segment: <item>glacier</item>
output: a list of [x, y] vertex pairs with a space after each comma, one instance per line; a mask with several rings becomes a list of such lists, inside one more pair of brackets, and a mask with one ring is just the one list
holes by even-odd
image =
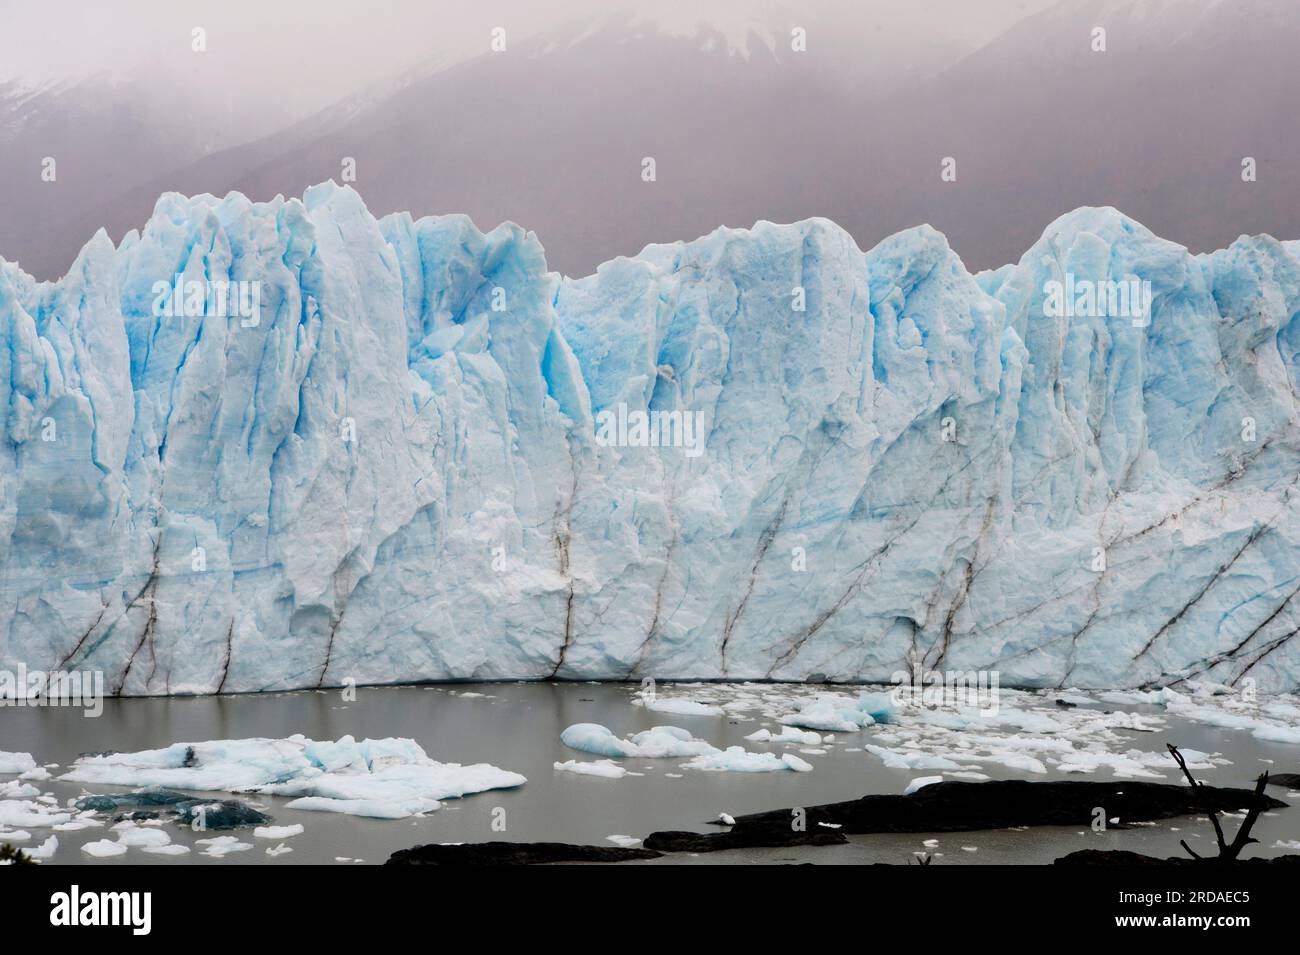
[[[58, 283], [37, 283], [14, 262], [0, 261], [0, 669], [101, 671], [110, 694], [214, 693], [457, 679], [676, 679], [886, 681], [901, 671], [995, 671], [1008, 687], [1152, 688], [1194, 681], [1295, 692], [1300, 678], [1300, 244], [1257, 235], [1197, 256], [1108, 207], [1064, 214], [1016, 264], [971, 276], [939, 231], [921, 225], [865, 251], [828, 219], [720, 230], [694, 241], [652, 246], [576, 280], [548, 271], [540, 240], [512, 223], [483, 234], [464, 216], [374, 218], [356, 191], [327, 182], [291, 199], [162, 195], [148, 224], [116, 245], [101, 230]], [[1048, 314], [1045, 288], [1063, 281], [1150, 283], [1148, 320]], [[256, 283], [259, 321], [218, 314], [157, 314], [155, 284]], [[702, 452], [598, 440], [602, 421], [615, 414], [686, 413], [701, 424]]]

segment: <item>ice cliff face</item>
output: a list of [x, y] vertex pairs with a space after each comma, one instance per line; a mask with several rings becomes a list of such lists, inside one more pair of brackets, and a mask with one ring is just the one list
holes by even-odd
[[[610, 262], [580, 281], [548, 273], [539, 241], [511, 224], [482, 235], [465, 217], [374, 219], [353, 191], [324, 185], [297, 201], [162, 197], [148, 226], [116, 247], [99, 233], [59, 284], [36, 284], [14, 264], [0, 262], [0, 668], [103, 670], [108, 689], [125, 694], [236, 691], [453, 678], [744, 678], [882, 680], [907, 667], [998, 670], [1004, 684], [1107, 687], [1173, 683], [1192, 676], [1291, 691], [1300, 683], [1300, 250], [1263, 236], [1210, 255], [1193, 256], [1110, 209], [1081, 209], [1056, 221], [1017, 265], [971, 277], [939, 233], [921, 226], [865, 252], [828, 220], [726, 231]], [[1049, 282], [1149, 281], [1149, 320], [1044, 314]], [[158, 314], [154, 283], [257, 282], [261, 316]], [[636, 412], [671, 412], [700, 426], [700, 447], [637, 447]]]

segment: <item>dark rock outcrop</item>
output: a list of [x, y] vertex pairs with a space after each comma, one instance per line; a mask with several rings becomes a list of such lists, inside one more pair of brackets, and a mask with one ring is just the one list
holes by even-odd
[[[564, 862], [618, 862], [659, 857], [663, 853], [717, 851], [731, 849], [837, 845], [848, 843], [847, 834], [953, 832], [1041, 825], [1088, 825], [1099, 807], [1108, 819], [1119, 817], [1120, 824], [1204, 813], [1188, 786], [1161, 783], [1112, 781], [1008, 781], [978, 782], [947, 781], [927, 786], [910, 795], [868, 795], [855, 800], [798, 809], [785, 809], [738, 817], [726, 832], [659, 831], [646, 837], [640, 850], [555, 843], [491, 843], [419, 846], [392, 854], [388, 864], [501, 865]], [[1221, 812], [1248, 808], [1255, 797], [1251, 790], [1203, 786], [1200, 796]], [[1167, 861], [1130, 853], [1101, 853], [1116, 856], [1118, 861], [1091, 861], [1086, 853], [1074, 853], [1057, 862], [1069, 864], [1163, 864]], [[1285, 808], [1283, 802], [1264, 795], [1265, 808]], [[1131, 863], [1118, 858], [1132, 856]]]
[[[821, 845], [843, 840], [844, 834], [951, 832], [1043, 825], [1085, 825], [1091, 823], [1099, 807], [1108, 819], [1118, 817], [1121, 824], [1202, 813], [1194, 795], [1188, 786], [1146, 782], [1106, 781], [1033, 781], [1013, 780], [978, 782], [947, 781], [927, 786], [909, 795], [868, 795], [855, 800], [805, 808], [801, 818], [805, 832], [792, 832], [795, 810], [786, 809], [738, 817], [729, 832], [698, 836], [689, 842], [689, 851], [709, 851], [746, 846]], [[1250, 790], [1205, 787], [1202, 794], [1219, 810], [1234, 811], [1249, 807], [1254, 797]], [[679, 833], [655, 833], [645, 839], [645, 846], [672, 852], [671, 846], [688, 844]], [[818, 823], [833, 824], [837, 829], [821, 829], [840, 839], [827, 841], [791, 841], [791, 837], [819, 835]], [[1285, 808], [1285, 803], [1266, 796], [1266, 808]]]
[[546, 842], [532, 843], [490, 842], [471, 844], [443, 845], [436, 844], [422, 845], [393, 853], [387, 861], [387, 865], [460, 865], [464, 866], [529, 865], [568, 862], [618, 862], [656, 858], [662, 854], [648, 849], [576, 845]]
[[1196, 860], [1189, 857], [1158, 858], [1124, 850], [1100, 850], [1088, 849], [1073, 852], [1054, 861], [1053, 865], [1080, 866], [1103, 866], [1194, 865], [1200, 866], [1211, 865], [1300, 865], [1300, 855], [1292, 855], [1270, 858], [1260, 858], [1240, 859], [1227, 863], [1215, 858]]
[[703, 834], [686, 831], [662, 831], [653, 833], [642, 842], [645, 847], [661, 852], [705, 852], [744, 848], [772, 848], [802, 846], [820, 846], [844, 844], [849, 841], [841, 831], [821, 827], [818, 831], [793, 831], [787, 823], [784, 829], [773, 827], [737, 827], [726, 832]]
[[[929, 785], [909, 795], [868, 795], [855, 800], [806, 808], [807, 829], [820, 822], [838, 824], [847, 834], [964, 831], [1040, 825], [1079, 825], [1092, 822], [1095, 808], [1101, 807], [1108, 818], [1118, 817], [1122, 822], [1148, 821], [1202, 812], [1188, 786], [1161, 783], [1124, 781], [1039, 781], [1009, 780], [978, 782], [946, 781]], [[1253, 797], [1251, 790], [1205, 786], [1202, 793], [1221, 811], [1236, 811], [1250, 807]], [[787, 809], [738, 817], [735, 829], [755, 827], [790, 827], [792, 810]], [[1287, 804], [1269, 797], [1265, 808], [1284, 808]]]

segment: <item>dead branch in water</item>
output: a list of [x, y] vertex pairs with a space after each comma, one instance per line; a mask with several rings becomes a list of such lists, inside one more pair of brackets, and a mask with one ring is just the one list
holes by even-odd
[[[1216, 861], [1235, 862], [1244, 848], [1249, 844], [1259, 842], [1250, 833], [1264, 807], [1264, 791], [1270, 776], [1266, 771], [1257, 778], [1253, 799], [1246, 816], [1231, 844], [1226, 841], [1218, 816], [1218, 809], [1203, 794], [1203, 784], [1195, 779], [1178, 749], [1172, 744], [1167, 744], [1168, 749], [1186, 777], [1198, 802], [1209, 817], [1214, 829], [1219, 853]], [[1180, 840], [1180, 844], [1188, 854], [1198, 861], [1207, 861], [1190, 848], [1185, 840]]]

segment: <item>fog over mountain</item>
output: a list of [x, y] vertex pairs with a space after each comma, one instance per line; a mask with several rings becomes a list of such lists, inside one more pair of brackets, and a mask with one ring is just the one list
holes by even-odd
[[[1285, 0], [1068, 0], [1062, 3], [982, 4], [979, 17], [952, 4], [670, 4], [600, 13], [576, 3], [565, 20], [528, 18], [511, 6], [504, 52], [489, 50], [492, 10], [479, 21], [456, 19], [456, 44], [429, 32], [430, 55], [418, 57], [419, 42], [397, 53], [386, 76], [370, 51], [351, 94], [288, 122], [308, 101], [283, 102], [273, 87], [259, 108], [232, 81], [225, 116], [186, 88], [179, 107], [88, 80], [16, 107], [17, 89], [0, 87], [1, 253], [43, 279], [60, 275], [95, 229], [106, 227], [114, 241], [143, 224], [163, 191], [223, 194], [235, 189], [263, 201], [332, 178], [345, 182], [344, 159], [355, 159], [355, 185], [375, 212], [468, 213], [482, 228], [513, 220], [538, 233], [553, 268], [574, 275], [652, 242], [695, 237], [716, 228], [825, 215], [842, 224], [865, 249], [896, 230], [925, 222], [943, 231], [970, 268], [993, 267], [1012, 260], [1033, 242], [1044, 223], [1079, 205], [1113, 205], [1195, 252], [1224, 246], [1242, 232], [1300, 236], [1296, 173], [1282, 161], [1297, 152], [1293, 125], [1283, 120], [1300, 87], [1292, 56], [1300, 44], [1300, 18]], [[56, 185], [37, 181], [40, 156], [68, 155]], [[1242, 182], [1244, 157], [1254, 158], [1259, 181]], [[956, 182], [939, 177], [944, 157], [956, 159]], [[655, 159], [655, 182], [642, 181], [644, 158]], [[1093, 51], [1095, 28], [1105, 28], [1105, 52]], [[806, 30], [806, 50], [792, 49], [795, 28]], [[306, 86], [318, 64], [287, 85]]]

